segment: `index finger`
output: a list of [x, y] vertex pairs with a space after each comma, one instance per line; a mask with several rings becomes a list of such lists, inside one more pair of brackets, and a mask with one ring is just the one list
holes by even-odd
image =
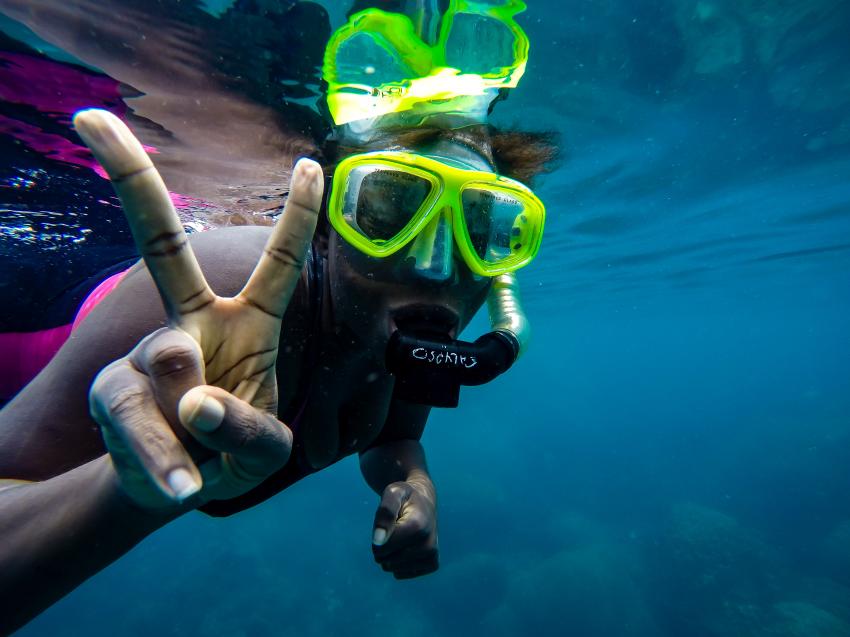
[[196, 260], [162, 179], [138, 140], [120, 119], [108, 111], [97, 109], [88, 109], [77, 113], [73, 119], [76, 130], [106, 171], [120, 199], [136, 245], [156, 284], [170, 320], [177, 323], [182, 315], [195, 311], [212, 302], [216, 296], [209, 287]]
[[322, 171], [318, 163], [303, 157], [297, 163], [293, 171], [291, 189], [283, 213], [275, 226], [257, 266], [239, 296], [268, 313], [278, 317], [283, 316], [304, 264], [304, 258], [314, 234], [317, 223], [324, 185]]

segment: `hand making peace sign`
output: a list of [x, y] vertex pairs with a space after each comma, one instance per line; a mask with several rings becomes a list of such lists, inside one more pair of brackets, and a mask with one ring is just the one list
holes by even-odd
[[291, 450], [291, 432], [275, 418], [277, 398], [276, 361], [282, 318], [294, 290], [317, 223], [323, 188], [322, 169], [314, 162], [303, 158], [294, 168], [289, 199], [257, 265], [241, 292], [232, 298], [220, 298], [208, 286], [162, 180], [138, 140], [118, 118], [105, 110], [81, 110], [74, 118], [76, 129], [108, 174], [120, 198], [137, 247], [159, 291], [171, 325], [145, 338], [130, 354], [106, 367], [96, 378], [90, 394], [91, 412], [101, 429], [123, 488], [136, 503], [147, 508], [172, 507], [201, 491], [192, 503], [234, 497], [251, 489], [285, 463]]

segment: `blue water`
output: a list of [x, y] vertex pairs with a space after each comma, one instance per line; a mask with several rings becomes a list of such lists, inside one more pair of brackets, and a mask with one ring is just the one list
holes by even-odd
[[[519, 89], [495, 111], [497, 123], [560, 130], [566, 152], [557, 170], [536, 184], [549, 212], [543, 251], [520, 276], [534, 331], [534, 346], [509, 374], [484, 387], [463, 390], [460, 410], [436, 410], [423, 437], [440, 500], [441, 570], [417, 581], [396, 582], [371, 562], [370, 533], [376, 498], [361, 480], [355, 460], [345, 461], [246, 513], [222, 521], [191, 513], [160, 531], [21, 630], [19, 635], [394, 635], [567, 635], [578, 637], [846, 637], [850, 634], [850, 92], [849, 6], [840, 2], [533, 1], [521, 20], [533, 42], [529, 70]], [[346, 3], [329, 4], [336, 26]], [[468, 333], [478, 334], [487, 324], [480, 316]]]

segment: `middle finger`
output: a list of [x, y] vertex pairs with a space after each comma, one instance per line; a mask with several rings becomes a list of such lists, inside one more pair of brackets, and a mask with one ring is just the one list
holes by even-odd
[[269, 314], [282, 317], [288, 305], [289, 299], [301, 273], [305, 257], [316, 228], [323, 191], [322, 169], [316, 162], [302, 157], [293, 170], [291, 191], [282, 215], [276, 224], [257, 266], [239, 297]]

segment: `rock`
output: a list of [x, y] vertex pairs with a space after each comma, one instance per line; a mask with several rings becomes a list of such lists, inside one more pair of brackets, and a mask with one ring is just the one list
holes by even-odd
[[495, 607], [501, 605], [505, 597], [510, 578], [510, 572], [520, 572], [526, 566], [525, 561], [513, 557], [480, 552], [465, 555], [457, 561], [443, 561], [435, 578], [439, 578], [439, 585], [429, 589], [428, 595], [422, 598], [422, 606], [434, 628], [434, 634], [476, 634], [484, 617]]
[[823, 566], [832, 578], [840, 582], [850, 585], [850, 520], [844, 520], [834, 527], [821, 544], [817, 552]]
[[616, 543], [596, 543], [563, 551], [543, 560], [525, 572], [515, 571], [520, 574], [510, 583], [503, 604], [493, 610], [484, 621], [484, 633], [492, 637], [523, 635], [533, 635], [537, 637], [571, 635], [586, 637], [649, 637], [658, 634], [642, 594], [643, 590], [635, 581], [634, 575], [642, 570], [635, 556], [625, 552]]
[[836, 616], [808, 602], [792, 601], [778, 603], [773, 606], [770, 623], [760, 637], [847, 637], [850, 633], [850, 624]]
[[771, 549], [752, 532], [743, 528], [732, 516], [694, 503], [685, 503], [673, 507], [667, 527], [650, 553], [651, 565], [654, 573], [653, 594], [654, 610], [670, 634], [687, 634], [691, 637], [710, 637], [755, 635], [770, 604], [774, 601], [781, 569]]

